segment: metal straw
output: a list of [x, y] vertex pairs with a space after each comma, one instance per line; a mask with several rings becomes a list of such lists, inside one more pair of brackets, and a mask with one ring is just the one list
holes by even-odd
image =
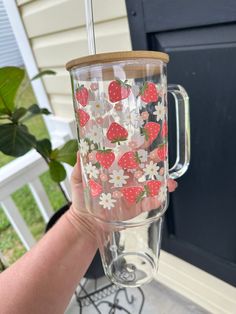
[[96, 54], [96, 49], [95, 38], [94, 29], [93, 10], [92, 0], [84, 0], [85, 8], [86, 23], [87, 33], [88, 47], [88, 51], [90, 55]]

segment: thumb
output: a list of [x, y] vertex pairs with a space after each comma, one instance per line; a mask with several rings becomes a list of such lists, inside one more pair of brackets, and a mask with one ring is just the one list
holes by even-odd
[[81, 170], [81, 166], [80, 155], [78, 151], [77, 153], [77, 161], [72, 172], [71, 177], [71, 183], [73, 184], [77, 184], [82, 182]]

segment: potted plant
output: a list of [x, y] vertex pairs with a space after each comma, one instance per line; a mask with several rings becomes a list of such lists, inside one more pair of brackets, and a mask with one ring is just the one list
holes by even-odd
[[[58, 183], [64, 195], [66, 196], [60, 184], [66, 177], [66, 172], [62, 163], [66, 163], [72, 166], [76, 163], [77, 141], [74, 139], [69, 141], [63, 146], [59, 148], [53, 148], [50, 140], [46, 138], [39, 140], [30, 132], [25, 123], [27, 120], [31, 119], [37, 115], [48, 115], [51, 113], [45, 108], [40, 108], [37, 104], [33, 104], [27, 108], [23, 107], [19, 107], [16, 100], [16, 96], [25, 76], [25, 70], [17, 67], [4, 67], [0, 69], [0, 135], [0, 151], [9, 156], [18, 157], [23, 155], [32, 149], [35, 149], [42, 157], [48, 165], [51, 177], [54, 181]], [[35, 76], [32, 80], [34, 80], [44, 75], [54, 74], [55, 72], [48, 70], [42, 72]]]
[[[52, 227], [57, 220], [69, 207], [70, 203], [60, 183], [66, 176], [66, 172], [63, 163], [66, 163], [74, 167], [76, 160], [76, 155], [78, 148], [77, 140], [73, 139], [68, 141], [61, 148], [52, 148], [52, 144], [50, 140], [46, 138], [39, 140], [30, 132], [25, 123], [27, 120], [31, 119], [37, 115], [48, 115], [51, 113], [45, 108], [40, 108], [37, 104], [33, 104], [27, 108], [18, 105], [16, 97], [25, 76], [25, 70], [17, 67], [4, 67], [0, 69], [0, 151], [9, 156], [18, 157], [23, 155], [32, 149], [35, 149], [42, 157], [48, 165], [51, 178], [58, 184], [67, 201], [66, 205], [55, 213], [47, 225], [46, 231]], [[86, 278], [98, 278], [104, 274], [102, 267], [99, 253], [97, 253], [86, 274]], [[42, 71], [30, 80], [38, 79], [44, 75], [52, 75], [56, 73], [50, 70]]]

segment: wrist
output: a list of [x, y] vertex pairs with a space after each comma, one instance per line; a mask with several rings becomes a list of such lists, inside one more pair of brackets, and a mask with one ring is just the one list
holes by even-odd
[[90, 238], [92, 239], [90, 240], [96, 241], [96, 245], [97, 244], [96, 237], [96, 230], [95, 225], [93, 221], [89, 215], [80, 213], [71, 205], [69, 209], [65, 214], [67, 219], [70, 223], [75, 229], [79, 234], [83, 233], [83, 237], [86, 236]]

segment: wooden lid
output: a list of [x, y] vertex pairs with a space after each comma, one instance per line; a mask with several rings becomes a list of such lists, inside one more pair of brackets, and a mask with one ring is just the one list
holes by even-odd
[[123, 51], [121, 52], [103, 53], [99, 54], [91, 55], [84, 57], [79, 58], [69, 61], [66, 65], [66, 70], [70, 70], [74, 67], [82, 67], [91, 65], [96, 64], [107, 63], [112, 62], [129, 60], [136, 59], [157, 59], [164, 62], [164, 63], [168, 63], [169, 59], [169, 58], [168, 54], [160, 52], [152, 51]]

